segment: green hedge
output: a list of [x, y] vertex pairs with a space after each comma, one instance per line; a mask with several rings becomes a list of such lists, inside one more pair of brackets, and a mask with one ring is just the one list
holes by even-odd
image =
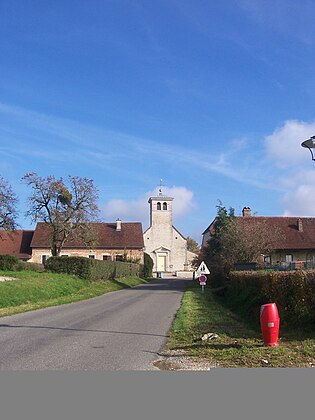
[[106, 261], [91, 259], [84, 257], [51, 257], [46, 261], [45, 266], [46, 269], [53, 272], [72, 274], [90, 280], [104, 280], [132, 276], [139, 276], [139, 264], [128, 263], [117, 261]]
[[236, 271], [230, 273], [230, 280], [228, 297], [237, 298], [241, 302], [243, 297], [243, 304], [246, 305], [249, 313], [259, 317], [260, 306], [267, 303], [276, 302], [278, 309], [280, 318], [284, 324], [294, 324], [315, 322], [315, 270], [298, 270], [296, 271], [256, 271], [240, 272]]
[[45, 270], [45, 268], [43, 264], [37, 263], [33, 263], [25, 261], [19, 261], [18, 265], [15, 268], [16, 271], [29, 271], [40, 272], [44, 272]]
[[153, 260], [149, 254], [145, 253], [144, 254], [144, 263], [145, 264], [141, 265], [141, 276], [144, 278], [148, 278], [153, 276], [153, 274], [152, 272], [154, 263]]
[[8, 270], [13, 271], [18, 265], [20, 260], [15, 256], [4, 254], [5, 255], [0, 255], [0, 270]]

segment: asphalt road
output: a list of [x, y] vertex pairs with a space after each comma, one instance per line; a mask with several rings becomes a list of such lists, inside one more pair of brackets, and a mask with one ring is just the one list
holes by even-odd
[[191, 280], [171, 279], [159, 279], [150, 283], [129, 289], [111, 293], [81, 302], [43, 309], [13, 316], [0, 318], [0, 370], [154, 370], [153, 362], [158, 359], [158, 355], [165, 343], [176, 312], [180, 305], [183, 292]]

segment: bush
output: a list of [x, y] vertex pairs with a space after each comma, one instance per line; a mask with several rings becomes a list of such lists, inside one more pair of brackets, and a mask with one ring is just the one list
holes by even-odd
[[9, 255], [7, 254], [3, 254], [5, 255], [0, 255], [0, 270], [5, 270], [14, 271], [15, 269], [18, 265], [20, 261], [16, 256]]
[[154, 263], [153, 260], [149, 254], [145, 253], [144, 254], [144, 263], [141, 267], [141, 277], [146, 278], [152, 277], [153, 275], [153, 273], [152, 272]]
[[40, 272], [44, 272], [45, 270], [45, 268], [43, 264], [38, 263], [34, 263], [23, 261], [19, 261], [19, 262], [16, 268], [14, 268], [18, 271], [29, 271]]
[[130, 263], [97, 260], [84, 257], [51, 257], [46, 261], [45, 266], [46, 269], [53, 272], [64, 273], [76, 275], [82, 278], [90, 280], [105, 280], [122, 277], [131, 276], [139, 276], [139, 265]]
[[243, 302], [250, 314], [256, 317], [259, 312], [260, 306], [267, 303], [276, 302], [280, 317], [284, 324], [291, 324], [315, 322], [315, 270], [284, 271], [230, 272], [229, 298], [242, 300], [242, 297], [246, 297]]

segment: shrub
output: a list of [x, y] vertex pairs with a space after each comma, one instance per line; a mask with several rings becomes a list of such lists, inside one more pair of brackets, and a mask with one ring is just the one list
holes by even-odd
[[53, 272], [72, 274], [90, 280], [104, 280], [135, 275], [139, 275], [139, 265], [130, 263], [97, 260], [84, 257], [50, 257], [45, 264], [45, 268]]
[[153, 260], [149, 254], [145, 253], [144, 254], [144, 263], [141, 267], [141, 276], [145, 278], [148, 278], [153, 276], [153, 274], [152, 272], [154, 263]]
[[250, 315], [257, 317], [261, 305], [267, 303], [276, 302], [281, 319], [284, 324], [291, 324], [315, 322], [315, 270], [284, 271], [230, 272], [229, 298], [240, 299], [245, 296], [244, 302]]
[[14, 271], [17, 266], [18, 265], [20, 260], [15, 256], [4, 254], [5, 255], [0, 255], [0, 270], [7, 270]]
[[34, 263], [23, 261], [19, 261], [19, 262], [16, 268], [14, 268], [18, 271], [29, 271], [40, 272], [44, 272], [45, 270], [45, 268], [43, 264], [38, 263]]

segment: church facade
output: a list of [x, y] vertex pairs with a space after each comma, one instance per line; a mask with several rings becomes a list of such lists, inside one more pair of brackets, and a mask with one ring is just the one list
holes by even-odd
[[150, 227], [144, 233], [144, 240], [145, 252], [150, 255], [154, 263], [153, 272], [158, 273], [170, 273], [174, 275], [182, 276], [186, 275], [190, 276], [193, 271], [191, 263], [196, 254], [187, 250], [187, 240], [173, 225], [172, 221], [173, 209], [173, 198], [162, 195], [161, 189], [159, 195], [154, 197], [150, 197], [148, 202], [150, 205]]

